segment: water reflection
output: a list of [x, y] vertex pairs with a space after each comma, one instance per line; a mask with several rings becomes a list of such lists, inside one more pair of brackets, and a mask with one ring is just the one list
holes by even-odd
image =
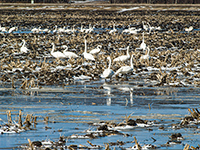
[[[18, 89], [11, 90], [3, 87], [0, 91], [1, 97], [1, 113], [5, 114], [4, 120], [6, 119], [6, 110], [18, 111], [18, 109], [22, 109], [24, 114], [34, 114], [34, 116], [38, 116], [38, 125], [33, 124], [35, 130], [32, 132], [26, 131], [26, 137], [32, 137], [32, 139], [37, 140], [39, 133], [40, 139], [50, 138], [55, 138], [55, 136], [59, 137], [60, 132], [54, 132], [54, 135], [51, 134], [54, 130], [57, 131], [63, 127], [63, 134], [73, 134], [78, 132], [82, 129], [88, 129], [88, 125], [84, 122], [96, 122], [100, 120], [113, 120], [113, 118], [120, 118], [119, 123], [121, 120], [122, 116], [129, 115], [134, 112], [133, 116], [138, 118], [142, 117], [153, 120], [159, 121], [166, 118], [168, 119], [166, 125], [171, 127], [171, 122], [168, 118], [173, 119], [173, 123], [180, 122], [180, 118], [184, 117], [188, 110], [188, 108], [195, 107], [199, 100], [199, 88], [191, 88], [183, 87], [185, 88], [151, 87], [138, 87], [131, 84], [119, 84], [96, 82], [91, 83], [83, 81], [85, 82], [79, 82], [75, 85], [67, 85], [65, 88], [52, 86], [39, 89], [34, 89], [34, 88], [26, 90]], [[27, 143], [27, 139], [24, 140], [24, 133], [11, 138], [5, 134], [3, 134], [0, 140], [0, 150], [3, 146], [4, 150], [8, 145], [12, 146], [20, 140], [21, 143]], [[151, 132], [143, 132], [143, 129], [135, 130], [135, 129], [126, 133], [135, 134], [141, 139], [149, 136], [153, 136]], [[161, 144], [167, 141], [162, 136], [162, 130], [158, 130], [156, 135], [162, 139]], [[171, 134], [171, 130], [165, 130], [166, 134]], [[47, 126], [54, 128], [43, 131]], [[187, 132], [187, 133], [193, 135], [193, 130]], [[13, 140], [13, 143], [5, 143], [9, 140]], [[48, 116], [50, 121], [43, 121]], [[96, 105], [91, 105], [91, 102], [94, 102], [94, 98]], [[75, 142], [69, 139], [69, 144]], [[104, 100], [103, 105], [107, 105], [102, 107], [102, 99]], [[123, 138], [125, 137], [116, 137], [117, 139]], [[99, 143], [102, 144], [103, 137]], [[113, 136], [111, 137], [112, 141], [115, 137]], [[82, 139], [79, 144], [83, 143]], [[130, 140], [127, 136], [127, 141]], [[74, 129], [76, 125], [78, 127]], [[1, 117], [3, 120], [3, 115]]]
[[[120, 93], [116, 92], [116, 88], [118, 92], [119, 90], [122, 91], [122, 94], [120, 94], [120, 97], [125, 97], [126, 103], [126, 107], [127, 106], [129, 102], [132, 106], [134, 104], [133, 101], [133, 91], [134, 89], [127, 86], [121, 87], [123, 86], [118, 86], [112, 85], [105, 83], [103, 85], [103, 89], [106, 89], [104, 90], [106, 97], [107, 95], [107, 105], [109, 106], [111, 105], [111, 101], [113, 97], [118, 97], [118, 94]], [[129, 98], [126, 98], [128, 96], [126, 96], [128, 92], [130, 93], [129, 96]]]
[[130, 92], [130, 98], [129, 101], [130, 99], [130, 104], [133, 105], [133, 88], [127, 87], [122, 87], [118, 88], [118, 89], [125, 92]]
[[130, 102], [132, 106], [133, 104], [133, 88], [130, 88]]
[[105, 83], [104, 82], [103, 87], [105, 90], [106, 94], [108, 97], [106, 100], [107, 107], [108, 106], [112, 105], [111, 104], [111, 87], [109, 87], [109, 85]]
[[110, 96], [107, 100], [106, 98], [106, 102], [107, 106], [110, 106], [111, 104], [111, 98]]

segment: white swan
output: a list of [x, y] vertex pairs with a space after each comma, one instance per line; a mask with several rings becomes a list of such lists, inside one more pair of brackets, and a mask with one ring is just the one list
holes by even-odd
[[108, 68], [104, 70], [101, 76], [103, 79], [104, 77], [106, 81], [106, 78], [110, 78], [111, 80], [111, 78], [114, 74], [114, 72], [111, 68], [110, 70], [111, 66], [111, 59], [108, 55], [107, 59], [109, 60], [109, 64]]
[[80, 32], [85, 32], [85, 28], [84, 30], [82, 23], [81, 26]]
[[132, 72], [133, 70], [133, 59], [132, 61], [133, 57], [133, 53], [131, 56], [130, 62], [130, 66], [123, 66], [117, 70], [115, 74], [113, 75], [115, 76], [119, 74], [120, 73], [124, 75], [126, 75], [126, 79], [127, 78], [127, 74]]
[[8, 31], [8, 33], [12, 33], [13, 31], [17, 29], [17, 27], [11, 27]]
[[142, 21], [143, 27], [144, 30], [148, 31], [148, 25], [144, 25], [144, 21]]
[[129, 50], [129, 46], [127, 46], [127, 55], [123, 55], [118, 57], [113, 60], [114, 62], [118, 61], [122, 61], [123, 62], [129, 59], [130, 57]]
[[57, 31], [58, 33], [62, 33], [65, 32], [65, 26], [62, 28], [58, 28]]
[[37, 28], [35, 28], [31, 29], [31, 32], [34, 33], [39, 33], [41, 31], [41, 27]]
[[57, 32], [57, 25], [55, 25], [55, 27], [53, 31], [52, 30], [53, 33]]
[[93, 30], [94, 32], [95, 25], [92, 27], [91, 25], [90, 28], [89, 32], [90, 34]]
[[75, 32], [74, 25], [73, 26], [71, 29], [66, 29], [65, 32], [68, 33], [74, 33]]
[[54, 52], [55, 48], [55, 44], [53, 42], [52, 44], [52, 48], [51, 55], [54, 57], [59, 59], [60, 58], [65, 58], [66, 56], [61, 52]]
[[50, 33], [52, 31], [50, 29], [46, 28], [45, 29], [41, 29], [42, 32], [46, 33]]
[[5, 32], [6, 32], [6, 27], [2, 27], [0, 24], [0, 31]]
[[129, 25], [128, 29], [125, 29], [121, 32], [123, 33], [126, 32], [124, 33], [129, 33], [131, 29], [129, 24], [128, 27]]
[[98, 45], [97, 48], [94, 49], [89, 52], [91, 54], [96, 54], [100, 52], [102, 47], [101, 45]]
[[87, 42], [85, 38], [85, 51], [83, 53], [84, 58], [87, 60], [95, 61], [95, 59], [93, 55], [89, 53], [87, 53]]
[[138, 30], [136, 29], [132, 29], [128, 32], [131, 34], [137, 34]]
[[66, 51], [68, 50], [68, 46], [64, 45], [62, 47], [66, 49], [63, 51], [63, 53], [67, 58], [72, 59], [70, 58], [75, 58], [80, 57], [78, 55], [72, 52]]
[[189, 32], [193, 30], [193, 26], [188, 27], [190, 28], [185, 28], [185, 31], [189, 33]]
[[148, 46], [147, 48], [147, 54], [146, 55], [142, 55], [140, 58], [140, 62], [144, 60], [147, 60], [149, 64], [150, 57], [151, 58], [149, 54], [150, 50]]
[[91, 24], [89, 24], [89, 28], [87, 29], [85, 29], [85, 33], [89, 33], [93, 31], [94, 27], [94, 25], [92, 28]]
[[152, 27], [147, 21], [147, 23], [149, 27], [149, 33], [150, 35], [151, 31], [155, 30], [155, 27]]
[[21, 49], [20, 47], [20, 52], [22, 53], [26, 53], [30, 50], [26, 47], [25, 46], [26, 42], [25, 42], [24, 38], [22, 41], [23, 43]]
[[137, 29], [134, 27], [131, 28], [129, 24], [129, 28], [122, 31], [123, 34], [124, 32], [127, 33], [133, 34], [137, 34], [138, 30], [139, 31], [141, 30]]
[[113, 26], [113, 29], [109, 31], [109, 34], [111, 34], [117, 31], [116, 27], [115, 29], [115, 23]]
[[144, 41], [144, 31], [143, 33], [143, 38], [142, 42], [140, 46], [141, 49], [145, 50], [146, 48], [146, 43]]

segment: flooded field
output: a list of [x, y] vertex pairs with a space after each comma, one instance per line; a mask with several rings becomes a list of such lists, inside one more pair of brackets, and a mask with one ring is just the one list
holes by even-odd
[[155, 5], [97, 5], [93, 6], [89, 4], [60, 5], [19, 5], [0, 5], [1, 16], [0, 20], [1, 28], [0, 57], [1, 61], [0, 72], [0, 149], [43, 149], [47, 148], [68, 149], [169, 149], [199, 149], [200, 145], [199, 114], [199, 102], [200, 68], [199, 64], [200, 46], [200, 6], [196, 5], [185, 6], [175, 5], [171, 6]]

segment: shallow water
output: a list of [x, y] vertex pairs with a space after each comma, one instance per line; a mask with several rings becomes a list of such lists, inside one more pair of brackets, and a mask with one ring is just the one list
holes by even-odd
[[[197, 128], [187, 128], [173, 129], [171, 128], [172, 124], [178, 124], [186, 115], [190, 115], [188, 108], [199, 108], [199, 88], [193, 87], [181, 87], [177, 88], [169, 87], [142, 87], [134, 86], [134, 81], [129, 81], [118, 83], [105, 83], [103, 79], [99, 81], [78, 81], [73, 84], [62, 87], [55, 86], [49, 87], [45, 87], [41, 89], [32, 89], [28, 90], [12, 89], [7, 84], [7, 87], [1, 85], [0, 92], [1, 97], [0, 100], [0, 118], [2, 119], [1, 124], [7, 121], [6, 111], [11, 110], [12, 114], [12, 119], [17, 121], [18, 113], [21, 109], [24, 117], [28, 114], [32, 114], [38, 117], [38, 125], [31, 127], [35, 130], [30, 130], [16, 134], [2, 134], [0, 137], [0, 147], [1, 149], [17, 147], [28, 143], [28, 138], [32, 141], [43, 140], [48, 140], [56, 141], [61, 136], [69, 137], [73, 134], [84, 134], [83, 131], [89, 129], [95, 130], [96, 127], [88, 123], [92, 123], [102, 121], [113, 121], [117, 123], [124, 121], [126, 115], [132, 114], [130, 118], [135, 119], [139, 118], [151, 121], [156, 121], [157, 125], [148, 127], [137, 127], [130, 130], [120, 131], [131, 135], [127, 137], [121, 135], [115, 135], [93, 139], [67, 139], [67, 145], [77, 144], [89, 145], [86, 140], [88, 140], [93, 144], [104, 146], [104, 143], [122, 141], [127, 143], [122, 146], [116, 146], [117, 148], [121, 147], [126, 148], [131, 147], [135, 144], [130, 142], [134, 140], [133, 136], [135, 136], [141, 145], [148, 144], [152, 144], [163, 149], [182, 149], [186, 143], [187, 144], [195, 146], [200, 143], [198, 125]], [[184, 138], [180, 144], [174, 144], [169, 147], [162, 146], [169, 141], [169, 136], [173, 133], [181, 133]], [[49, 116], [49, 122], [45, 123], [43, 118]], [[160, 126], [164, 126], [164, 130], [159, 129]], [[51, 129], [45, 129], [46, 126], [51, 127]], [[157, 140], [156, 141], [152, 140], [152, 137]]]

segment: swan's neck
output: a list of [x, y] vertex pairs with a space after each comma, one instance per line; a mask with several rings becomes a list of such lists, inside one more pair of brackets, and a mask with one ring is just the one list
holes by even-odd
[[68, 49], [68, 48], [67, 46], [64, 51], [65, 53]]
[[57, 29], [57, 26], [56, 24], [54, 31], [58, 30]]
[[151, 27], [149, 23], [148, 22], [149, 28]]
[[133, 68], [133, 56], [132, 54], [130, 62], [131, 68]]
[[149, 56], [150, 49], [148, 48], [147, 47], [148, 52], [147, 50], [147, 55]]
[[85, 39], [85, 51], [83, 52], [87, 53], [87, 41]]
[[129, 45], [127, 48], [127, 56], [129, 56]]
[[111, 58], [107, 58], [109, 59], [109, 64], [108, 69], [112, 68], [111, 67]]
[[144, 31], [143, 33], [143, 43], [144, 41]]
[[53, 43], [52, 45], [52, 49], [51, 53], [53, 53], [55, 49], [55, 45]]
[[23, 41], [23, 43], [22, 47], [25, 47], [25, 41]]

